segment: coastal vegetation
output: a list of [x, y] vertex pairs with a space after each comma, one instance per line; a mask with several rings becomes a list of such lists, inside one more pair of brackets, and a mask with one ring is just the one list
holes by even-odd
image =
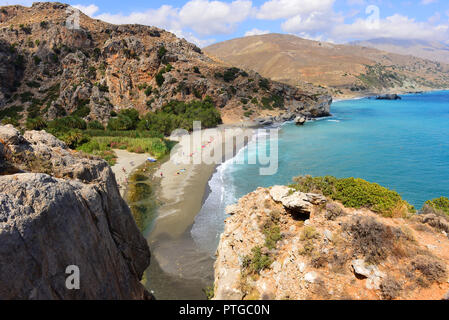
[[150, 112], [144, 116], [137, 126], [138, 130], [146, 130], [152, 132], [158, 132], [167, 136], [177, 129], [184, 129], [188, 131], [193, 131], [193, 121], [201, 121], [201, 126], [204, 128], [212, 128], [222, 123], [221, 117], [212, 100], [210, 97], [207, 97], [201, 101], [200, 100], [188, 102], [180, 101], [172, 101], [162, 107], [162, 109], [155, 112]]
[[[28, 114], [24, 124], [25, 128], [29, 130], [45, 130], [63, 141], [71, 148], [104, 158], [111, 165], [115, 164], [115, 155], [112, 149], [121, 149], [136, 153], [148, 153], [157, 158], [161, 157], [167, 154], [174, 144], [163, 137], [168, 136], [175, 130], [181, 128], [189, 131], [193, 130], [193, 121], [200, 121], [203, 128], [214, 127], [221, 123], [221, 117], [210, 96], [203, 100], [187, 102], [179, 101], [172, 101], [163, 106], [161, 110], [150, 112], [142, 116], [133, 108], [124, 109], [117, 112], [111, 112], [111, 116], [106, 125], [97, 120], [88, 121], [84, 120], [89, 114], [88, 100], [80, 101], [76, 110], [69, 115], [63, 116], [50, 121], [45, 120], [40, 116], [40, 112], [37, 108], [34, 113], [30, 114], [32, 107], [27, 107]], [[14, 106], [0, 111], [0, 119], [3, 124], [12, 124], [19, 127], [22, 119], [23, 106]]]
[[362, 179], [350, 178], [339, 179], [332, 176], [319, 177], [305, 176], [295, 177], [291, 187], [302, 192], [313, 192], [320, 193], [334, 200], [339, 201], [346, 207], [357, 208], [365, 208], [387, 217], [407, 216], [408, 212], [415, 212], [414, 208], [409, 204], [396, 192], [383, 187], [375, 183], [371, 183]]
[[441, 197], [436, 199], [430, 200], [425, 202], [425, 206], [427, 206], [431, 208], [438, 213], [443, 214], [449, 216], [449, 199], [446, 197]]
[[[156, 203], [154, 193], [149, 179], [147, 175], [143, 173], [141, 168], [129, 177], [129, 184], [126, 196], [127, 202], [129, 203], [132, 214], [140, 231], [144, 231], [153, 217], [156, 211]], [[152, 172], [155, 166], [151, 164], [147, 164], [145, 167], [145, 172]]]

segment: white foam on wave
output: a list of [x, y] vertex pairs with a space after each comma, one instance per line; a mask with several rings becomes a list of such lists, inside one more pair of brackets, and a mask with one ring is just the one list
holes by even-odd
[[199, 249], [208, 253], [213, 257], [219, 242], [220, 236], [224, 228], [224, 221], [226, 218], [225, 210], [226, 206], [237, 202], [236, 192], [232, 177], [233, 166], [236, 162], [240, 163], [245, 159], [245, 155], [248, 155], [253, 152], [257, 152], [257, 137], [269, 134], [264, 130], [257, 130], [247, 145], [239, 150], [233, 158], [229, 159], [217, 167], [216, 171], [212, 176], [208, 183], [210, 192], [195, 220], [191, 230], [192, 237]]

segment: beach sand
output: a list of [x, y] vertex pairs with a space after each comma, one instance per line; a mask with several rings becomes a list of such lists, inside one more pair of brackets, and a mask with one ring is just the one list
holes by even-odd
[[150, 155], [148, 154], [141, 154], [131, 153], [125, 150], [116, 149], [115, 152], [117, 156], [117, 160], [115, 165], [111, 168], [116, 178], [122, 197], [124, 196], [126, 189], [128, 178], [130, 174], [144, 163]]
[[[219, 135], [209, 134], [210, 131], [202, 131], [201, 143], [194, 146], [189, 137], [181, 140], [177, 146], [178, 156], [171, 156], [154, 174], [154, 178], [160, 180], [160, 186], [156, 196], [162, 203], [158, 210], [158, 215], [151, 229], [146, 234], [152, 254], [152, 261], [147, 272], [148, 288], [154, 291], [156, 298], [161, 299], [206, 299], [201, 290], [213, 282], [213, 258], [207, 253], [199, 251], [191, 236], [190, 232], [196, 216], [199, 212], [205, 199], [209, 179], [223, 160], [232, 158], [245, 144], [253, 134], [253, 130], [235, 128], [231, 134], [228, 129], [226, 137], [222, 131], [230, 127], [221, 127]], [[216, 163], [192, 163], [194, 159], [198, 160], [202, 153], [209, 153], [221, 159]]]

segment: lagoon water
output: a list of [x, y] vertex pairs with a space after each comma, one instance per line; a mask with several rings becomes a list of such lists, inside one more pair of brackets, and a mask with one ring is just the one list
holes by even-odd
[[[279, 168], [275, 175], [265, 176], [259, 175], [259, 165], [235, 164], [230, 161], [218, 167], [209, 184], [211, 191], [192, 229], [192, 236], [199, 247], [213, 255], [217, 246], [225, 217], [224, 208], [246, 194], [260, 187], [290, 183], [295, 176], [308, 174], [315, 176], [332, 175], [338, 177], [359, 177], [395, 190], [406, 200], [419, 209], [426, 200], [442, 196], [449, 196], [449, 90], [415, 95], [405, 95], [402, 100], [392, 101], [365, 99], [335, 102], [330, 110], [334, 116], [306, 123], [302, 128], [289, 123], [279, 128]], [[258, 151], [257, 143], [252, 142], [235, 157], [246, 159]]]

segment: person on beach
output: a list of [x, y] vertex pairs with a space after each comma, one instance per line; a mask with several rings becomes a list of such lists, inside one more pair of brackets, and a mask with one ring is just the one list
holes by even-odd
[[163, 173], [161, 171], [160, 176], [162, 179], [163, 177]]

